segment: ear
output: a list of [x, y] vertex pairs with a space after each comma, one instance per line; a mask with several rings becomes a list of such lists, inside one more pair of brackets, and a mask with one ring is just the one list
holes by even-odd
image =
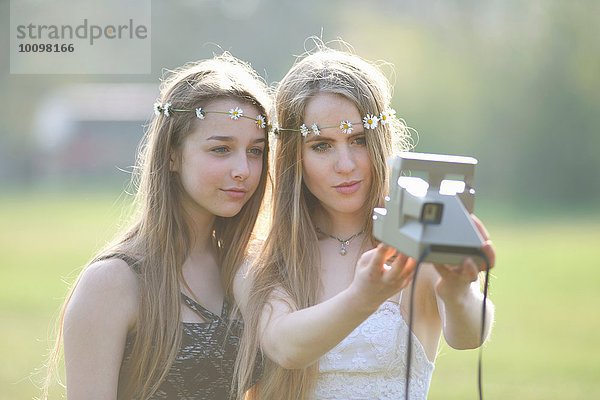
[[169, 170], [172, 172], [178, 172], [179, 170], [179, 157], [175, 150], [170, 153], [170, 157]]

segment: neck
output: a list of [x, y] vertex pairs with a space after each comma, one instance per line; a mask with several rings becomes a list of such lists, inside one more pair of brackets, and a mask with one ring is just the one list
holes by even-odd
[[364, 230], [366, 223], [363, 215], [357, 214], [346, 214], [320, 208], [315, 213], [314, 219], [317, 227], [327, 234], [343, 239], [350, 237], [359, 233]]
[[190, 241], [189, 254], [202, 255], [212, 251], [212, 229], [216, 216], [204, 210], [200, 210], [189, 207], [184, 208], [186, 222], [190, 230]]

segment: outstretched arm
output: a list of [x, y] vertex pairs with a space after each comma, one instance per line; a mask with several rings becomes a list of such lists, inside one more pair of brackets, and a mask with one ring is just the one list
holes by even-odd
[[[454, 348], [461, 349], [477, 348], [482, 344], [481, 327], [483, 307], [483, 298], [478, 279], [479, 273], [485, 269], [485, 265], [477, 265], [472, 259], [467, 259], [461, 266], [441, 265], [434, 265], [440, 277], [436, 284], [435, 289], [444, 336], [447, 343]], [[495, 264], [495, 251], [484, 225], [473, 215], [472, 217], [484, 240], [483, 250], [490, 262], [490, 268]], [[488, 337], [494, 318], [494, 304], [488, 299], [486, 303], [485, 325], [483, 335], [483, 341]]]
[[266, 355], [284, 368], [302, 368], [313, 363], [341, 341], [385, 301], [409, 283], [415, 267], [415, 261], [403, 256], [398, 256], [389, 268], [384, 266], [384, 262], [396, 251], [392, 248], [380, 245], [376, 249], [370, 250], [362, 255], [357, 265], [357, 270], [352, 284], [337, 295], [317, 305], [298, 311], [284, 290], [276, 290], [263, 310], [259, 325], [259, 333], [262, 348]]

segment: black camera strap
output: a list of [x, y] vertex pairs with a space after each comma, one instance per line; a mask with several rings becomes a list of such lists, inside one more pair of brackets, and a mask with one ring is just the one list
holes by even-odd
[[[409, 318], [407, 340], [407, 352], [405, 384], [405, 400], [409, 400], [410, 373], [412, 358], [412, 338], [414, 310], [414, 295], [416, 286], [415, 284], [418, 272], [421, 265], [431, 251], [431, 247], [427, 245], [417, 261], [411, 285], [411, 290], [409, 304]], [[480, 248], [475, 251], [485, 262], [485, 275], [483, 291], [483, 300], [481, 326], [480, 341], [478, 360], [478, 388], [479, 400], [483, 400], [482, 369], [482, 364], [483, 342], [485, 331], [485, 325], [487, 300], [489, 284], [489, 279], [490, 263], [488, 257]]]

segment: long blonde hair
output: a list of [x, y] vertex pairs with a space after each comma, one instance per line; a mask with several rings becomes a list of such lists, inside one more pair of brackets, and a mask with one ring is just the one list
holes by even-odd
[[[312, 217], [318, 201], [302, 182], [302, 137], [300, 133], [280, 131], [277, 139], [274, 172], [273, 223], [261, 253], [251, 271], [253, 282], [245, 321], [246, 325], [237, 364], [238, 398], [244, 397], [243, 390], [252, 384], [252, 369], [261, 349], [257, 335], [260, 317], [275, 288], [281, 288], [288, 294], [293, 309], [302, 309], [316, 304], [320, 286], [318, 241]], [[321, 43], [317, 43], [317, 50], [307, 54], [296, 63], [276, 87], [275, 102], [279, 126], [298, 129], [303, 122], [304, 111], [308, 100], [320, 93], [332, 93], [341, 95], [353, 102], [362, 116], [368, 113], [377, 115], [390, 107], [392, 94], [389, 82], [377, 66], [349, 52], [330, 49]], [[387, 159], [398, 149], [407, 148], [409, 143], [408, 129], [402, 120], [392, 118], [389, 124], [379, 126], [366, 134], [366, 144], [372, 164], [372, 185], [364, 211], [367, 236], [364, 240], [373, 243], [371, 214], [373, 208], [382, 205], [388, 184]], [[313, 392], [318, 370], [318, 363], [300, 370], [287, 370], [265, 357], [262, 379], [246, 393], [246, 399], [279, 400], [306, 399]]]
[[[90, 264], [98, 260], [114, 257], [136, 260], [133, 266], [139, 278], [139, 307], [135, 331], [131, 333], [132, 347], [126, 373], [119, 383], [119, 399], [147, 398], [156, 391], [172, 364], [179, 349], [182, 335], [180, 301], [181, 285], [186, 285], [182, 273], [182, 266], [188, 255], [189, 246], [193, 239], [182, 205], [183, 190], [178, 174], [170, 171], [171, 156], [178, 151], [186, 135], [192, 131], [196, 118], [195, 112], [170, 114], [169, 118], [161, 114], [153, 118], [146, 132], [138, 155], [136, 204], [137, 210], [134, 223], [126, 231], [92, 259]], [[160, 103], [170, 102], [174, 109], [194, 109], [218, 98], [230, 98], [255, 105], [266, 117], [270, 109], [270, 100], [266, 84], [249, 65], [225, 53], [211, 59], [188, 64], [168, 73], [161, 86]], [[268, 149], [264, 150], [261, 179], [255, 192], [237, 215], [229, 218], [216, 216], [212, 229], [213, 245], [220, 268], [226, 297], [232, 298], [232, 283], [236, 269], [244, 260], [266, 188], [268, 165]], [[60, 319], [62, 325], [64, 310], [73, 292], [76, 282], [64, 304]], [[60, 357], [57, 347], [53, 353], [54, 363]], [[60, 346], [63, 331], [59, 331], [57, 346]]]

